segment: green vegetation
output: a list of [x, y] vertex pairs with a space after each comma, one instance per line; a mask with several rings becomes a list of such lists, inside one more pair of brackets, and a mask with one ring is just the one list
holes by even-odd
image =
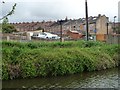
[[5, 33], [9, 33], [16, 32], [17, 31], [14, 26], [8, 23], [8, 19], [7, 16], [4, 20], [3, 18], [2, 27], [2, 32]]
[[2, 31], [2, 24], [0, 22], [0, 34]]
[[28, 42], [24, 43], [16, 42], [11, 42], [3, 41], [2, 44], [2, 53], [3, 55], [2, 60], [3, 58], [2, 67], [2, 79], [5, 80], [17, 78], [29, 78], [45, 76], [54, 76], [70, 74], [79, 73], [85, 71], [89, 71], [100, 70], [104, 69], [111, 68], [118, 66], [118, 45], [109, 45], [105, 43], [100, 42], [96, 42], [88, 41], [89, 42], [83, 41], [79, 41], [59, 42]]
[[16, 32], [16, 30], [14, 26], [9, 24], [5, 24], [7, 25], [3, 25], [2, 30], [3, 33], [9, 33]]
[[[15, 27], [12, 25], [8, 23], [8, 16], [12, 16], [10, 15], [14, 14], [15, 10], [17, 4], [15, 3], [12, 7], [12, 9], [5, 15], [1, 18], [0, 17], [0, 21], [3, 20], [2, 23], [1, 25], [0, 23], [0, 32], [5, 33], [9, 33], [16, 32], [17, 31]], [[6, 2], [3, 1], [2, 3], [4, 4]]]
[[41, 27], [39, 27], [35, 30], [45, 30]]

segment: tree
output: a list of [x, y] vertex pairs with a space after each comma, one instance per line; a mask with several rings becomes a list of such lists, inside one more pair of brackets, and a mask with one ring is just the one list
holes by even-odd
[[9, 22], [7, 17], [3, 19], [2, 25], [8, 24], [8, 22]]
[[[15, 8], [17, 4], [16, 3], [12, 6], [12, 10], [9, 12], [7, 13], [9, 14], [4, 15], [1, 19], [0, 17], [0, 21], [3, 20], [2, 25], [2, 32], [5, 33], [9, 33], [16, 32], [17, 31], [14, 26], [8, 23], [8, 16], [12, 15], [13, 13], [14, 15]], [[3, 1], [2, 3], [4, 4], [6, 2]]]
[[42, 30], [42, 32], [44, 32], [44, 28], [42, 28], [41, 26], [36, 29], [37, 30]]
[[[0, 19], [1, 20], [2, 20], [13, 14], [14, 14], [15, 8], [17, 4], [16, 3], [12, 6], [12, 10], [9, 12], [7, 13], [9, 14], [7, 14], [1, 18]], [[2, 1], [2, 3], [3, 3], [3, 2]], [[5, 3], [5, 2], [4, 1], [4, 3]]]
[[9, 33], [16, 32], [17, 31], [14, 26], [8, 23], [8, 18], [7, 17], [3, 19], [2, 26], [2, 32], [5, 33]]
[[3, 25], [2, 28], [2, 32], [5, 33], [9, 33], [16, 32], [17, 31], [13, 25], [7, 24], [8, 25]]

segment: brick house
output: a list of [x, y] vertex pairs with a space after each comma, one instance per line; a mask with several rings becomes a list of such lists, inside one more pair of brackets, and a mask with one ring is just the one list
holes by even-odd
[[[90, 16], [88, 19], [89, 25], [89, 34], [94, 35], [96, 35], [97, 39], [96, 37], [97, 40], [101, 40], [101, 41], [105, 39], [105, 35], [107, 34], [107, 23], [109, 22], [108, 20], [109, 18], [104, 15], [100, 15], [100, 14], [97, 16], [93, 16], [95, 17]], [[71, 20], [72, 19], [68, 20], [66, 21], [68, 22], [63, 22], [62, 24], [62, 28], [63, 36], [64, 36], [66, 35], [68, 31], [76, 31], [80, 32], [84, 34], [86, 33], [86, 23], [85, 18], [79, 18], [81, 19], [77, 19]], [[59, 35], [60, 33], [60, 27], [59, 20], [57, 23], [56, 21], [53, 25], [52, 23], [51, 30], [49, 30], [53, 33], [55, 33]], [[108, 30], [109, 28], [108, 33], [111, 33], [112, 32], [111, 27], [109, 24], [108, 28]]]
[[[90, 34], [94, 36], [96, 36], [96, 40], [100, 40], [103, 41], [105, 40], [105, 36], [107, 33], [107, 28], [108, 28], [108, 34], [112, 33], [113, 31], [112, 26], [113, 28], [112, 23], [109, 23], [108, 27], [107, 26], [108, 21], [109, 22], [109, 18], [104, 15], [100, 15], [100, 14], [97, 16], [93, 16], [95, 17], [90, 16], [88, 19], [89, 23], [89, 32], [88, 30], [89, 34]], [[12, 23], [16, 28], [19, 31], [27, 32], [28, 31], [33, 31], [39, 28], [40, 27], [44, 29], [44, 31], [56, 34], [60, 36], [61, 32], [60, 27], [60, 22], [59, 20], [57, 21], [50, 21], [44, 22], [46, 21], [40, 22], [30, 22], [16, 23]], [[86, 32], [86, 25], [85, 25], [86, 23], [85, 18], [73, 19], [74, 20], [65, 18], [65, 20], [63, 20], [62, 25], [62, 35], [64, 36], [68, 36], [67, 32], [70, 31], [77, 31], [83, 34], [87, 33]]]
[[68, 31], [67, 33], [69, 37], [76, 40], [77, 39], [81, 39], [86, 35], [84, 35], [81, 33], [77, 31]]
[[[64, 20], [63, 19], [62, 26], [62, 32], [63, 36], [66, 36], [68, 31], [80, 31], [80, 25], [82, 25], [82, 20], [80, 19], [76, 19], [72, 20], [70, 19], [66, 21]], [[49, 31], [52, 33], [54, 33], [60, 35], [61, 30], [60, 29], [60, 22], [58, 19], [58, 21], [54, 23], [49, 27], [51, 27]]]
[[[89, 30], [88, 31], [90, 35], [95, 36], [96, 40], [105, 41], [107, 32], [109, 34], [112, 32], [111, 27], [109, 24], [107, 27], [107, 22], [108, 24], [109, 22], [109, 18], [104, 15], [100, 15], [100, 13], [98, 16], [94, 16], [93, 18], [91, 15], [88, 19], [89, 26]], [[84, 24], [84, 29], [82, 30], [86, 31], [86, 26], [84, 22], [83, 26]], [[107, 29], [107, 28], [108, 26], [108, 32]]]
[[28, 22], [16, 23], [12, 23], [10, 24], [14, 25], [17, 30], [18, 31], [23, 32], [32, 31], [36, 30], [40, 27], [47, 31], [48, 30], [50, 25], [54, 23], [55, 22], [50, 21], [44, 22], [45, 21], [41, 22]]

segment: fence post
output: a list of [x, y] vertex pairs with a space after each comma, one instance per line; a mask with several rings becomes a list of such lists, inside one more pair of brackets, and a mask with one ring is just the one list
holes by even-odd
[[8, 37], [7, 35], [7, 41], [11, 40], [10, 39], [9, 35]]
[[27, 40], [30, 41], [31, 39], [30, 33], [27, 33]]

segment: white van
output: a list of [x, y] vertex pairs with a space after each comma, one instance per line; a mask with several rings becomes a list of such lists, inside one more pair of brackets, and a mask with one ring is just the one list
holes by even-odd
[[61, 38], [57, 35], [46, 32], [38, 32], [40, 33], [36, 32], [38, 33], [33, 33], [33, 36], [31, 37], [35, 38], [48, 39], [59, 39]]

